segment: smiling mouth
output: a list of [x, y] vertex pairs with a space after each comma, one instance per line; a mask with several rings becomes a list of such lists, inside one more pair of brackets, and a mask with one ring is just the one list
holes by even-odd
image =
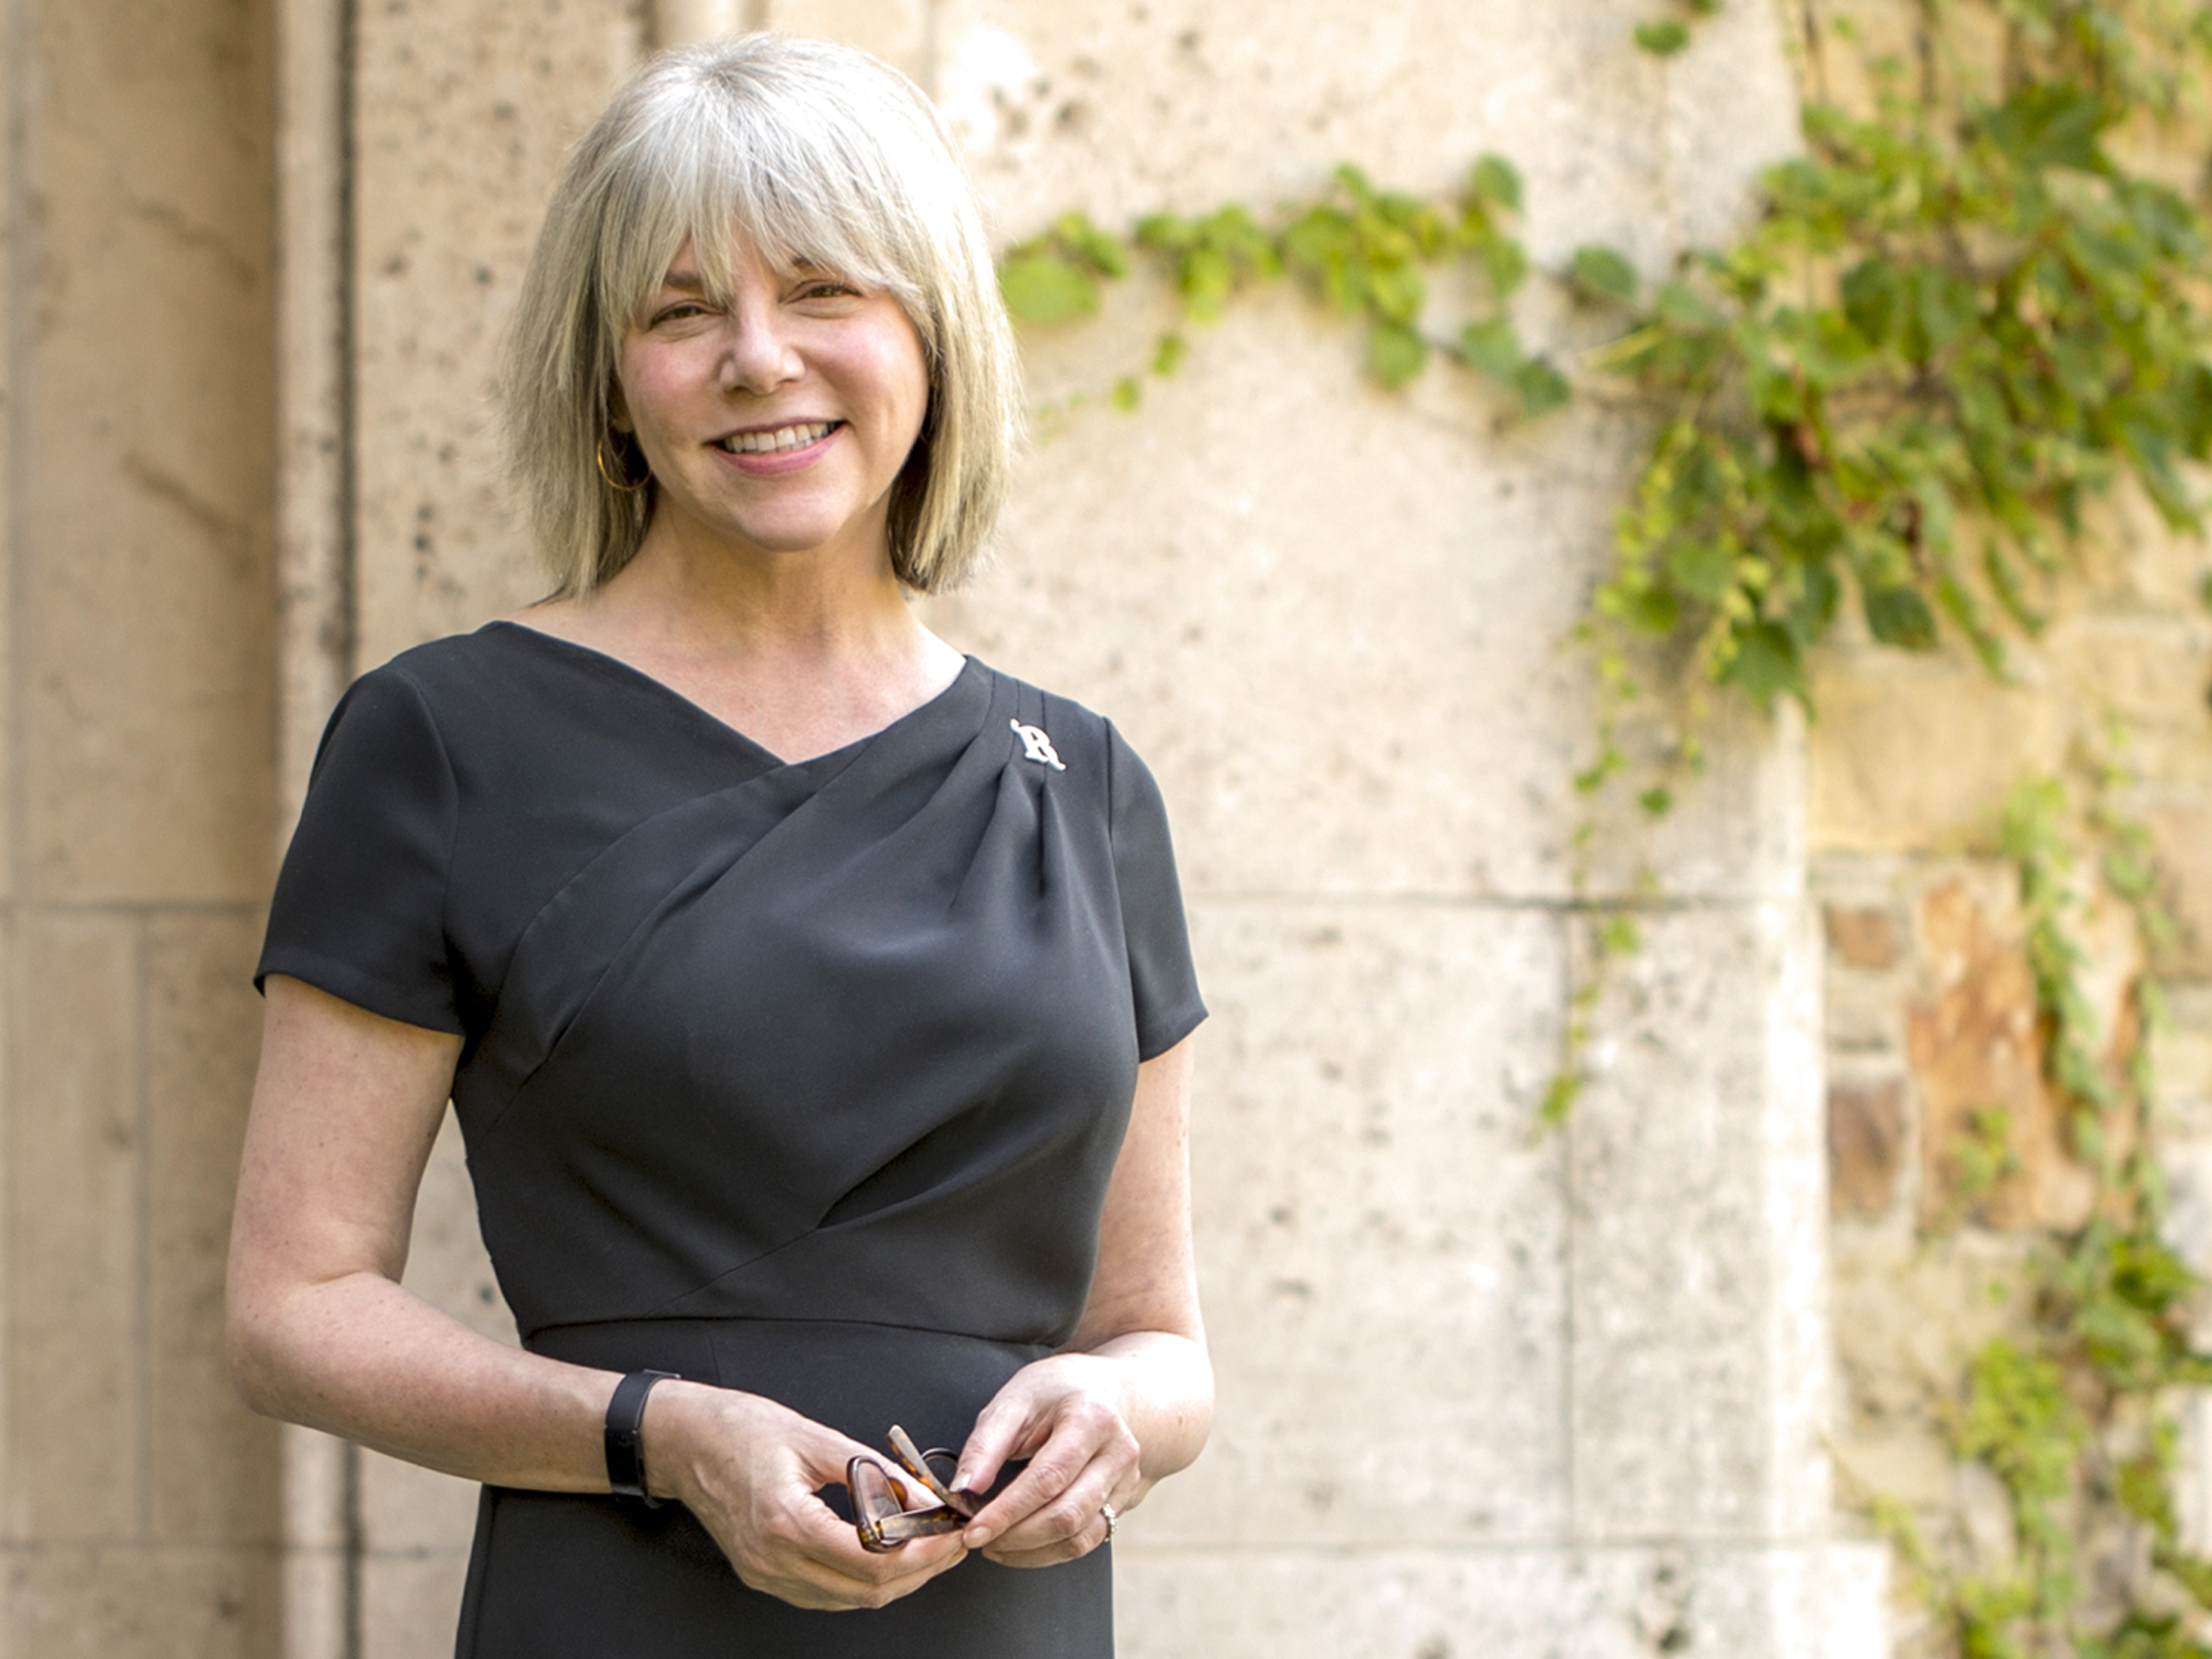
[[764, 454], [802, 449], [821, 441], [845, 422], [833, 421], [795, 424], [769, 430], [734, 434], [721, 441], [718, 446], [732, 453]]

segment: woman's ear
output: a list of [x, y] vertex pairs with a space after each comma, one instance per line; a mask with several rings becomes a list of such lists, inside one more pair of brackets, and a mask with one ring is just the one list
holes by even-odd
[[627, 434], [633, 429], [620, 384], [617, 379], [611, 382], [607, 399], [609, 423], [615, 431]]

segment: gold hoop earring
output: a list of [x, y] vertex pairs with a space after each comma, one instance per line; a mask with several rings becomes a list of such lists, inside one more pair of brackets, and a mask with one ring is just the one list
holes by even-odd
[[604, 434], [595, 447], [595, 460], [600, 474], [609, 487], [621, 492], [630, 493], [644, 489], [652, 480], [649, 466], [645, 476], [633, 481], [623, 476], [619, 476], [610, 465], [606, 452], [605, 439]]

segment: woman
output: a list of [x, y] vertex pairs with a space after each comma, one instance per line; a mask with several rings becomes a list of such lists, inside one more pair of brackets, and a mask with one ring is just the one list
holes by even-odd
[[[276, 893], [261, 969], [268, 1018], [237, 1207], [228, 1313], [233, 1371], [254, 1407], [485, 1484], [459, 1641], [462, 1656], [1109, 1654], [1109, 1539], [1119, 1516], [1200, 1449], [1212, 1400], [1189, 1253], [1185, 1143], [1190, 1032], [1202, 1018], [1158, 792], [1109, 724], [958, 655], [915, 621], [906, 599], [959, 578], [995, 517], [1016, 428], [1012, 349], [969, 185], [939, 121], [907, 82], [852, 50], [758, 37], [661, 58], [625, 87], [570, 160], [526, 278], [508, 356], [511, 450], [558, 592], [518, 618], [410, 652], [358, 681], [334, 714]], [[480, 1338], [399, 1287], [415, 1190], [449, 1094], [466, 1137], [483, 1232], [524, 1340], [521, 1352]], [[825, 1497], [894, 1425], [958, 1451], [956, 1490], [988, 1497], [963, 1528], [871, 1553]]]

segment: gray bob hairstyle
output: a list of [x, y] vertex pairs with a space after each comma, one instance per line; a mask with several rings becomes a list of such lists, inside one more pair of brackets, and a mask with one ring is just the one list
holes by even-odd
[[971, 184], [939, 118], [911, 82], [863, 52], [833, 43], [757, 34], [671, 52], [646, 65], [623, 86], [571, 155], [550, 203], [507, 336], [502, 374], [509, 465], [540, 552], [562, 594], [583, 593], [622, 569], [636, 552], [651, 514], [653, 489], [619, 490], [602, 472], [600, 444], [609, 443], [617, 469], [634, 464], [611, 428], [611, 399], [623, 337], [641, 324], [687, 239], [711, 295], [727, 298], [738, 238], [782, 269], [805, 264], [891, 295], [917, 331], [928, 368], [929, 399], [921, 434], [890, 493], [888, 530], [894, 572], [909, 587], [932, 592], [955, 584], [975, 564], [1005, 497], [1021, 428], [1017, 358]]

